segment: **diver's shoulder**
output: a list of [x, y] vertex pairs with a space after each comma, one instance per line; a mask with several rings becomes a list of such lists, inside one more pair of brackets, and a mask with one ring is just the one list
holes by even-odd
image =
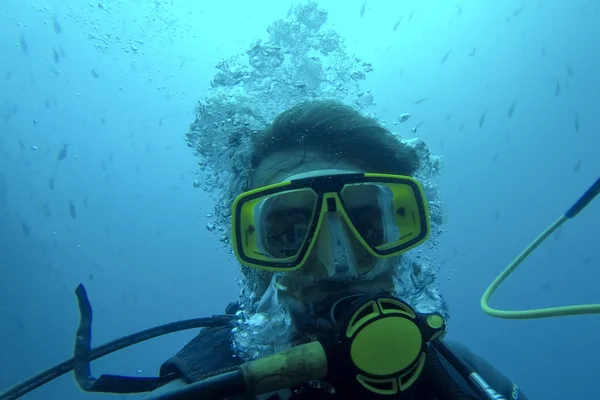
[[[175, 355], [162, 364], [160, 371], [160, 376], [164, 376], [171, 375], [178, 378], [181, 378], [188, 383], [195, 382], [202, 380], [218, 371], [234, 367], [241, 364], [241, 360], [235, 356], [232, 346], [232, 341], [231, 324], [219, 324], [221, 325], [204, 328]], [[230, 317], [239, 310], [239, 302], [230, 302], [225, 309], [225, 313]]]

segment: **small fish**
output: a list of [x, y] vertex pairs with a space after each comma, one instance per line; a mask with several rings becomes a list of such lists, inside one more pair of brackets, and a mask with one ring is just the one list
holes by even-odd
[[398, 28], [403, 18], [402, 15], [398, 21], [397, 21], [393, 27], [393, 32], [395, 32]]
[[573, 170], [575, 173], [579, 173], [580, 172], [582, 163], [581, 160], [578, 160], [574, 167], [573, 166]]
[[292, 16], [293, 12], [293, 7], [294, 5], [292, 1], [292, 5], [291, 3], [290, 7], [287, 12], [286, 17], [288, 18]]
[[48, 185], [51, 191], [54, 190], [55, 184], [55, 178], [52, 178], [48, 181]]
[[464, 128], [464, 123], [463, 121], [459, 127], [459, 131], [462, 131]]
[[88, 277], [90, 281], [93, 281], [94, 279], [94, 275], [91, 273], [90, 272]]
[[28, 46], [26, 41], [23, 35], [20, 35], [20, 39], [19, 43], [22, 51], [25, 56], [28, 56]]
[[106, 121], [104, 117], [101, 117], [100, 120], [102, 125], [105, 125], [106, 123]]
[[52, 48], [53, 52], [53, 56], [54, 60], [55, 63], [59, 63], [60, 57], [59, 53], [58, 53], [54, 47]]
[[49, 207], [48, 202], [45, 202], [43, 205], [43, 215], [46, 217], [50, 217], [51, 215], [51, 209]]
[[497, 161], [498, 157], [498, 153], [495, 153], [492, 159], [492, 162], [495, 163]]
[[360, 17], [362, 18], [364, 16], [366, 8], [366, 0], [362, 5], [361, 9], [360, 10]]
[[30, 227], [23, 221], [21, 221], [21, 225], [22, 231], [23, 232], [25, 236], [29, 236], [31, 231]]
[[500, 215], [500, 211], [498, 208], [495, 213], [495, 221], [498, 221]]
[[10, 70], [6, 72], [5, 76], [5, 80], [9, 80], [12, 76], [12, 71]]
[[70, 145], [65, 143], [63, 143], [63, 147], [62, 148], [57, 155], [57, 161], [59, 161], [64, 160], [67, 156], [68, 151], [67, 150]]
[[571, 79], [574, 75], [574, 72], [572, 67], [569, 65], [567, 65], [567, 74]]
[[460, 15], [461, 15], [462, 11], [462, 7], [460, 5], [456, 4], [455, 5], [457, 8], [457, 14]]
[[482, 128], [483, 124], [484, 126], [486, 115], [486, 111], [484, 111], [481, 115], [479, 119], [479, 128]]
[[408, 21], [410, 22], [412, 19], [414, 15], [415, 11], [416, 10], [413, 10], [409, 16]]
[[51, 105], [49, 101], [47, 100], [49, 99], [45, 99], [44, 101], [45, 109], [50, 109]]
[[95, 69], [92, 69], [91, 74], [93, 78], [97, 79], [99, 78], [99, 74], [97, 73]]
[[428, 100], [428, 98], [421, 98], [417, 100], [416, 100], [414, 104], [417, 105], [422, 103]]
[[53, 19], [53, 24], [54, 30], [56, 34], [60, 34], [62, 32], [62, 28], [57, 19], [55, 15]]
[[547, 53], [545, 47], [542, 47], [541, 50], [542, 56], [543, 56], [545, 57]]
[[442, 63], [443, 64], [448, 58], [452, 50], [451, 48], [450, 50], [448, 50], [446, 54], [442, 58], [440, 63]]
[[476, 53], [476, 49], [474, 46], [471, 51], [468, 55], [468, 57], [471, 57], [475, 55]]
[[578, 113], [576, 113], [574, 119], [574, 123], [575, 131], [578, 132], [580, 131], [580, 126]]
[[20, 140], [18, 140], [18, 142], [21, 152], [24, 152], [26, 148], [25, 144]]
[[83, 204], [86, 209], [88, 208], [88, 200], [87, 195], [85, 198], [84, 196]]
[[66, 53], [63, 47], [61, 46], [59, 46], [59, 50], [61, 57], [66, 57]]
[[69, 206], [69, 212], [70, 216], [74, 219], [76, 219], [77, 215], [76, 209], [71, 199]]
[[561, 91], [560, 84], [558, 79], [555, 79], [556, 82], [555, 87], [555, 92], [554, 90], [555, 97], [559, 96]]
[[136, 165], [135, 164], [134, 169], [136, 174], [139, 175], [140, 173], [139, 167]]
[[411, 116], [409, 113], [402, 113], [399, 118], [399, 122], [402, 123], [406, 122]]
[[514, 17], [518, 16], [524, 9], [525, 7], [524, 5], [520, 7], [513, 11], [512, 16]]
[[509, 118], [514, 114], [515, 106], [516, 106], [516, 102], [514, 100], [513, 102], [510, 106], [507, 114]]

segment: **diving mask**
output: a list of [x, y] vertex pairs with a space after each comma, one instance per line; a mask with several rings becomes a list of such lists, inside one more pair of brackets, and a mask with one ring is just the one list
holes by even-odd
[[287, 272], [301, 270], [309, 274], [314, 266], [311, 257], [316, 257], [327, 270], [327, 275], [344, 278], [361, 276], [371, 271], [378, 260], [396, 256], [424, 242], [429, 234], [429, 218], [427, 205], [421, 185], [415, 179], [406, 176], [368, 173], [350, 173], [308, 177], [279, 183], [252, 190], [239, 195], [233, 203], [232, 222], [233, 247], [236, 256], [243, 265], [274, 272]]

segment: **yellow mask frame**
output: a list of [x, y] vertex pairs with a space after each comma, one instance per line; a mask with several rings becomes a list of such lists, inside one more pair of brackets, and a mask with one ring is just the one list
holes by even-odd
[[[235, 200], [232, 207], [232, 243], [235, 255], [242, 264], [259, 269], [275, 272], [287, 272], [299, 270], [306, 262], [315, 244], [326, 214], [333, 211], [338, 213], [356, 239], [373, 257], [380, 258], [392, 257], [407, 251], [423, 243], [428, 237], [430, 230], [429, 210], [422, 187], [416, 179], [407, 176], [387, 174], [363, 173], [350, 173], [348, 174], [336, 174], [302, 178], [270, 185], [242, 193]], [[303, 189], [312, 191], [315, 196], [314, 210], [306, 237], [298, 253], [292, 256], [276, 260], [262, 251], [258, 243], [258, 230], [254, 215], [256, 207], [267, 197]], [[348, 214], [342, 190], [349, 185], [362, 183], [385, 184], [391, 188], [395, 207], [397, 201], [402, 201], [406, 209], [406, 215], [394, 215], [394, 223], [402, 227], [403, 236], [393, 243], [380, 246], [370, 245], [357, 230], [352, 216]]]

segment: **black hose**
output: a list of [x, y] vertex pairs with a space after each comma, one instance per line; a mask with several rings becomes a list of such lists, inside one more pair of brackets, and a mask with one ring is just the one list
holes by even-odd
[[[234, 318], [230, 315], [215, 315], [207, 318], [198, 318], [175, 322], [163, 325], [120, 338], [95, 348], [91, 349], [91, 335], [75, 339], [78, 346], [87, 346], [85, 364], [129, 346], [160, 336], [184, 330], [228, 325]], [[0, 393], [0, 400], [14, 400], [22, 396], [80, 366], [77, 361], [75, 356], [26, 380], [10, 388], [4, 392]], [[87, 302], [87, 295], [83, 286], [79, 285], [75, 291], [80, 307]], [[91, 308], [82, 307], [80, 311], [82, 320], [91, 322]]]
[[448, 369], [443, 363], [441, 358], [437, 350], [434, 346], [429, 346], [426, 356], [426, 361], [424, 369], [424, 373], [426, 381], [430, 386], [437, 397], [441, 400], [479, 400], [479, 398], [468, 394], [455, 379], [451, 375]]

